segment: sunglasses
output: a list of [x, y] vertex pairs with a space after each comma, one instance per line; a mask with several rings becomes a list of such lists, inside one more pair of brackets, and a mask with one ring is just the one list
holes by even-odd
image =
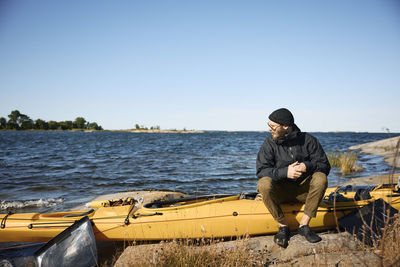
[[275, 131], [280, 127], [283, 125], [272, 126], [268, 123], [267, 122], [268, 127], [273, 131]]

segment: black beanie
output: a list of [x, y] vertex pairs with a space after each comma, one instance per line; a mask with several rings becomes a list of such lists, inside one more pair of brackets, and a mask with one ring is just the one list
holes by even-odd
[[294, 118], [292, 114], [288, 109], [284, 108], [281, 108], [274, 111], [269, 115], [269, 119], [274, 122], [282, 125], [289, 126], [293, 126], [294, 124]]

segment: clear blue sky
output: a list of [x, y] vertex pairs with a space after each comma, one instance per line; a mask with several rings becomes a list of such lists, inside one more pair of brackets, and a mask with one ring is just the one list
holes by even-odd
[[35, 1], [1, 0], [0, 5], [0, 117], [6, 117], [14, 108], [34, 119], [55, 120], [73, 120], [79, 116], [98, 123], [106, 129], [132, 129], [136, 123], [151, 126], [159, 125], [162, 129], [177, 128], [212, 130], [266, 130], [267, 115], [277, 108], [287, 107], [294, 113], [296, 122], [304, 131], [358, 131], [381, 132], [386, 128], [400, 133], [400, 2], [395, 0], [323, 1], [132, 1]]

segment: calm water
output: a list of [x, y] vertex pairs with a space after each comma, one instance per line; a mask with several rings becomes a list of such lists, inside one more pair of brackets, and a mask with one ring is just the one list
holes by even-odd
[[[113, 193], [130, 190], [143, 190], [150, 189], [179, 191], [190, 194], [239, 193], [243, 191], [252, 192], [256, 191], [257, 179], [255, 175], [255, 161], [258, 150], [268, 133], [264, 132], [208, 132], [196, 134], [105, 132], [29, 132], [1, 131], [0, 136], [0, 210], [10, 207], [24, 211], [38, 210], [43, 211], [66, 209], [89, 201], [97, 195]], [[353, 145], [387, 138], [388, 134], [380, 133], [311, 133], [319, 139], [326, 152], [334, 150], [344, 150]], [[392, 169], [385, 164], [381, 157], [360, 153], [359, 163], [366, 169], [362, 172], [344, 177], [339, 175], [337, 169], [332, 169], [329, 179], [329, 185], [332, 186], [349, 178], [388, 173]]]

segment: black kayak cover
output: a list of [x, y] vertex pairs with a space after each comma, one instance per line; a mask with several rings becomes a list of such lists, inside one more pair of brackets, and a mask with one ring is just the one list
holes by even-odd
[[348, 214], [343, 217], [339, 219], [339, 225], [351, 234], [355, 234], [358, 239], [366, 244], [371, 246], [382, 238], [382, 230], [385, 226], [387, 224], [391, 223], [394, 215], [399, 211], [394, 208], [382, 199], [378, 199], [361, 208], [360, 209]]
[[97, 265], [97, 252], [96, 243], [91, 223], [88, 217], [85, 216], [66, 229], [43, 246], [34, 253], [36, 266], [40, 267], [55, 266], [64, 267], [68, 266], [79, 267], [89, 267]]

